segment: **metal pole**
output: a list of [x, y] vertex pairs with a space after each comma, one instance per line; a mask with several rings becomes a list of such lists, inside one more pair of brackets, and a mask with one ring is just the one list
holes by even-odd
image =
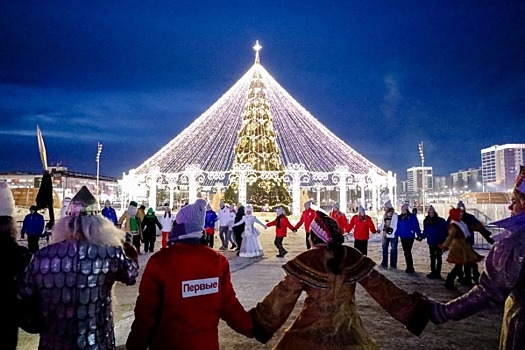
[[424, 167], [424, 156], [423, 141], [421, 141], [421, 143], [419, 145], [419, 151], [421, 160], [422, 174], [422, 183], [421, 187], [422, 193], [422, 205], [423, 213], [425, 213], [425, 189], [426, 175]]
[[99, 193], [100, 195], [99, 186], [99, 177], [100, 161], [100, 157], [102, 149], [102, 145], [99, 141], [97, 144], [97, 150], [96, 161], [97, 165], [96, 176], [96, 197], [98, 201], [99, 199]]

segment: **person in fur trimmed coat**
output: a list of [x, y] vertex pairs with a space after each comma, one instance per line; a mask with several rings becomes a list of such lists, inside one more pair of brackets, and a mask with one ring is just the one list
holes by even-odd
[[[84, 185], [72, 199], [68, 211], [68, 216], [62, 218], [54, 225], [51, 237], [52, 243], [35, 252], [31, 261], [18, 281], [18, 297], [25, 310], [29, 310], [20, 326], [25, 330], [39, 335], [39, 350], [66, 349], [116, 349], [112, 303], [112, 288], [116, 281], [129, 285], [135, 285], [139, 270], [137, 252], [131, 244], [124, 241], [125, 234], [100, 214], [98, 201]], [[31, 330], [23, 325], [31, 324]]]
[[445, 250], [449, 250], [447, 262], [455, 264], [454, 268], [448, 273], [445, 284], [445, 287], [450, 290], [457, 290], [457, 287], [454, 286], [454, 282], [456, 278], [461, 272], [464, 266], [476, 264], [484, 258], [481, 255], [474, 251], [471, 245], [468, 243], [467, 238], [470, 234], [467, 225], [461, 221], [463, 215], [461, 209], [452, 208], [449, 213], [451, 221], [448, 226], [448, 236], [444, 243], [440, 246]]
[[128, 208], [121, 217], [118, 222], [118, 227], [122, 228], [122, 225], [124, 225], [123, 229], [127, 235], [126, 239], [131, 241], [131, 242], [136, 249], [139, 255], [141, 254], [141, 243], [143, 239], [142, 221], [138, 214], [138, 203], [135, 201], [130, 201]]
[[355, 303], [355, 290], [358, 283], [376, 300], [387, 313], [407, 327], [414, 334], [419, 336], [428, 322], [428, 299], [418, 292], [408, 293], [397, 286], [374, 268], [375, 264], [371, 259], [363, 255], [355, 248], [343, 245], [344, 239], [335, 220], [329, 217], [323, 212], [317, 211], [310, 231], [314, 246], [283, 265], [286, 275], [263, 300], [250, 310], [254, 325], [254, 334], [257, 340], [263, 343], [268, 342], [276, 331], [284, 324], [294, 309], [301, 294], [305, 292], [304, 304], [298, 316], [273, 349], [277, 350], [362, 349], [378, 349], [377, 344], [364, 328]]

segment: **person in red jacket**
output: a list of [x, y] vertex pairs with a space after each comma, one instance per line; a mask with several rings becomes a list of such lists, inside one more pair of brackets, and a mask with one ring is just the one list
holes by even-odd
[[358, 250], [364, 255], [367, 255], [367, 249], [369, 237], [370, 233], [376, 233], [376, 228], [370, 216], [366, 215], [365, 210], [361, 205], [358, 209], [358, 214], [354, 215], [351, 219], [346, 229], [346, 232], [351, 232], [354, 228], [354, 247]]
[[287, 229], [295, 230], [294, 226], [292, 226], [288, 219], [284, 214], [282, 208], [278, 207], [276, 211], [277, 216], [276, 219], [266, 224], [267, 227], [274, 226], [276, 227], [276, 236], [274, 241], [274, 245], [278, 248], [279, 254], [276, 256], [281, 258], [285, 256], [288, 252], [284, 248], [282, 244], [284, 239], [287, 235]]
[[337, 202], [333, 204], [333, 207], [329, 214], [329, 216], [333, 218], [338, 224], [340, 229], [340, 232], [344, 234], [346, 229], [348, 225], [348, 220], [346, 216], [343, 212], [340, 211], [340, 207], [338, 202]]
[[187, 205], [180, 210], [176, 216], [176, 222], [169, 236], [168, 247], [151, 256], [145, 268], [140, 284], [134, 312], [135, 316], [126, 344], [127, 350], [184, 349], [196, 349], [219, 350], [218, 325], [220, 319], [224, 320], [233, 330], [248, 337], [253, 337], [253, 324], [250, 316], [238, 300], [231, 281], [229, 264], [227, 258], [217, 251], [202, 243], [206, 201], [198, 198], [195, 203]]
[[304, 222], [304, 225], [306, 233], [306, 245], [307, 249], [311, 249], [310, 232], [310, 226], [315, 217], [316, 213], [311, 207], [311, 201], [306, 201], [304, 205], [305, 210], [303, 211], [300, 219], [297, 223], [294, 228], [294, 232], [296, 232], [301, 226]]

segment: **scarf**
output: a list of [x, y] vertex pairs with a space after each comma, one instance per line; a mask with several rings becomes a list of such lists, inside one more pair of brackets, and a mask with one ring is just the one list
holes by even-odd
[[467, 226], [464, 222], [460, 221], [456, 221], [452, 220], [451, 223], [456, 224], [462, 231], [465, 237], [466, 238], [470, 237], [471, 234]]

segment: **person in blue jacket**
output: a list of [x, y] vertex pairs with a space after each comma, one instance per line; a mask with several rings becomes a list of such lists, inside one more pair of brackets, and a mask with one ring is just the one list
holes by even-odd
[[448, 234], [447, 221], [436, 213], [435, 208], [431, 205], [430, 205], [426, 216], [423, 222], [423, 230], [422, 239], [426, 238], [429, 247], [430, 263], [431, 272], [425, 276], [431, 279], [442, 279], [441, 273], [442, 265], [442, 254], [443, 252], [440, 246], [446, 239]]
[[401, 209], [401, 212], [398, 216], [397, 229], [395, 233], [397, 237], [399, 237], [402, 245], [406, 263], [406, 273], [413, 273], [415, 272], [413, 264], [412, 249], [414, 243], [415, 237], [421, 238], [421, 231], [419, 226], [419, 222], [416, 215], [412, 214], [409, 210], [409, 206], [408, 203], [404, 203]]
[[102, 210], [101, 214], [109, 220], [116, 226], [118, 225], [118, 221], [117, 216], [115, 209], [111, 206], [111, 202], [108, 200], [105, 201], [105, 206]]
[[39, 241], [44, 231], [45, 223], [44, 216], [37, 212], [37, 208], [34, 204], [30, 208], [30, 213], [26, 215], [24, 219], [23, 224], [21, 231], [21, 236], [27, 235], [28, 248], [32, 254], [39, 249]]

